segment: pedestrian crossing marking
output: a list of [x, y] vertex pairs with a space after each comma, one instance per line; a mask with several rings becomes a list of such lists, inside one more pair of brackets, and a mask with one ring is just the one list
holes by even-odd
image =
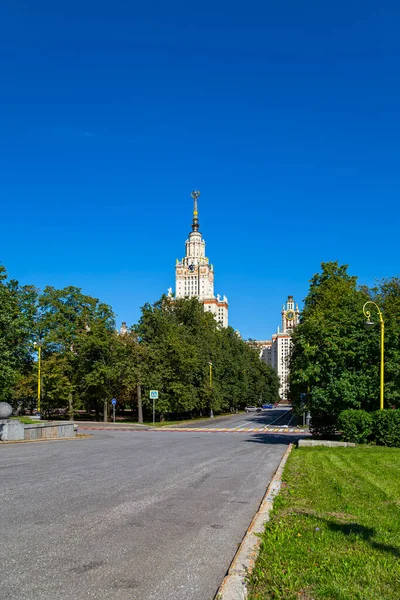
[[143, 432], [154, 431], [160, 432], [164, 431], [168, 432], [207, 433], [237, 433], [260, 434], [264, 435], [274, 433], [286, 434], [291, 433], [309, 435], [309, 432], [296, 427], [287, 428], [283, 427], [274, 427], [268, 426], [261, 428], [230, 428], [192, 427], [194, 428], [186, 427], [166, 427], [146, 429], [130, 429], [126, 427], [117, 427], [91, 426], [87, 425], [81, 426], [78, 425], [79, 430], [97, 430], [120, 431], [131, 431], [135, 432], [139, 431]]
[[177, 428], [173, 427], [167, 427], [159, 428], [158, 431], [168, 431], [191, 432], [216, 432], [243, 433], [249, 433], [253, 434], [257, 433], [261, 433], [265, 434], [270, 433], [300, 433], [307, 434], [308, 432], [298, 428], [285, 428], [281, 427], [275, 428], [269, 426], [262, 428], [244, 428], [240, 429], [234, 428], [219, 428], [217, 427], [213, 428], [209, 427], [199, 428], [191, 428], [187, 427], [185, 428], [181, 427]]

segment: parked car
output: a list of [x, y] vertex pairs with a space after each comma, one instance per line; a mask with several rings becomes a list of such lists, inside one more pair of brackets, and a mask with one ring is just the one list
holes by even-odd
[[273, 409], [274, 407], [274, 405], [272, 404], [266, 404], [262, 406], [262, 410]]
[[261, 412], [261, 408], [259, 407], [252, 406], [248, 406], [246, 407], [245, 408], [245, 412]]

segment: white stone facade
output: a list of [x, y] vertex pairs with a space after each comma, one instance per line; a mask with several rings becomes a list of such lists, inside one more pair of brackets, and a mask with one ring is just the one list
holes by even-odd
[[289, 362], [292, 342], [291, 335], [295, 327], [298, 325], [300, 313], [298, 306], [294, 301], [292, 296], [288, 296], [287, 302], [283, 305], [281, 315], [281, 327], [278, 327], [277, 333], [272, 335], [271, 340], [253, 342], [260, 349], [260, 359], [271, 365], [277, 372], [280, 382], [279, 396], [283, 400], [287, 400], [288, 396], [288, 388]]
[[176, 260], [175, 273], [176, 289], [175, 298], [189, 298], [196, 297], [204, 306], [204, 310], [212, 313], [220, 325], [224, 327], [228, 327], [228, 301], [225, 295], [221, 299], [220, 295], [214, 296], [214, 269], [205, 253], [205, 242], [199, 230], [197, 200], [200, 194], [199, 192], [193, 192], [194, 205], [192, 229], [185, 244], [185, 257], [181, 260]]

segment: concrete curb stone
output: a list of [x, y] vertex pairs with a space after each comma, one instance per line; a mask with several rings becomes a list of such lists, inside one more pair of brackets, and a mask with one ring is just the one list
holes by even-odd
[[274, 500], [281, 487], [281, 481], [282, 473], [288, 457], [294, 445], [290, 443], [268, 487], [259, 509], [252, 521], [245, 535], [233, 560], [227, 574], [222, 583], [215, 597], [216, 600], [245, 600], [247, 596], [246, 577], [252, 570], [259, 553], [259, 548], [261, 541], [259, 536], [264, 530], [265, 524], [269, 519], [269, 514], [272, 509]]
[[355, 443], [347, 442], [336, 441], [326, 440], [310, 440], [302, 439], [298, 441], [298, 447], [313, 447], [317, 446], [336, 447], [355, 447], [356, 445]]
[[91, 438], [94, 437], [90, 434], [78, 434], [73, 437], [51, 438], [44, 438], [21, 440], [0, 441], [0, 446], [4, 445], [17, 444], [24, 444], [44, 442], [72, 441]]

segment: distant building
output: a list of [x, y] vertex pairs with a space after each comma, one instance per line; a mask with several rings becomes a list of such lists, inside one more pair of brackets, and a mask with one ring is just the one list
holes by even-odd
[[249, 340], [249, 344], [254, 347], [258, 350], [260, 355], [260, 359], [268, 364], [272, 364], [271, 358], [272, 346], [272, 340]]
[[[194, 203], [192, 229], [185, 244], [185, 257], [176, 261], [175, 274], [176, 287], [175, 298], [197, 298], [203, 305], [205, 311], [212, 313], [219, 324], [224, 327], [228, 327], [228, 301], [226, 296], [214, 295], [214, 268], [205, 254], [205, 242], [199, 230], [198, 213], [198, 198], [201, 192], [195, 191], [191, 193]], [[168, 295], [173, 296], [171, 287], [168, 291]]]
[[119, 330], [119, 334], [122, 335], [124, 335], [128, 333], [128, 329], [127, 324], [126, 322], [122, 322], [122, 324]]
[[277, 372], [280, 382], [279, 394], [281, 399], [286, 400], [288, 396], [289, 361], [292, 344], [291, 336], [294, 329], [299, 323], [300, 312], [298, 306], [294, 301], [293, 296], [288, 296], [287, 302], [283, 305], [281, 313], [281, 327], [278, 327], [277, 333], [273, 334], [271, 340], [255, 341], [249, 342], [258, 349], [260, 353], [260, 359], [273, 367]]

